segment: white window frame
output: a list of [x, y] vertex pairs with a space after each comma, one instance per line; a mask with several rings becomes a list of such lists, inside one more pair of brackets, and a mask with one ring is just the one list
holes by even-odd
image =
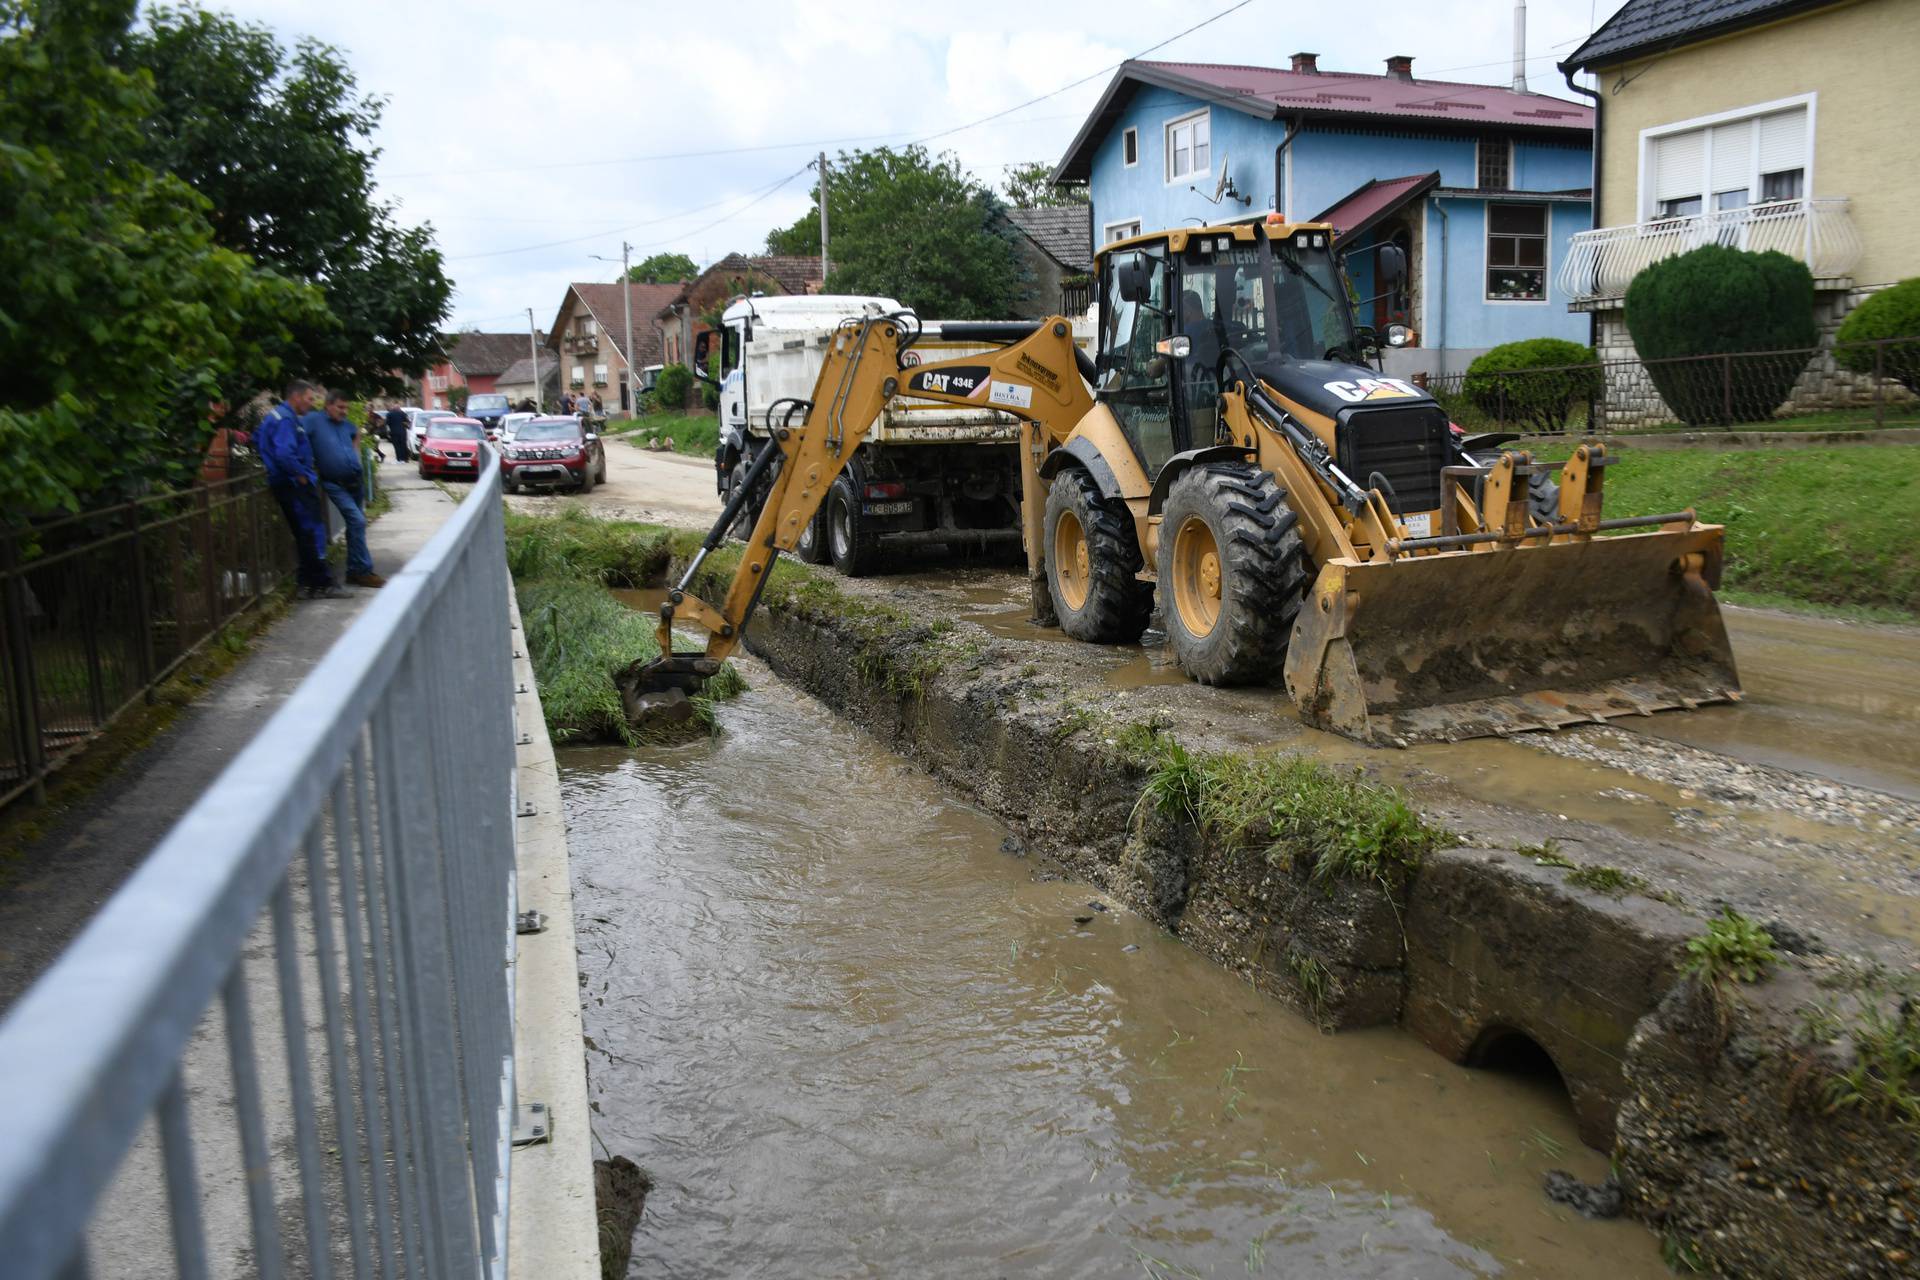
[[608, 365], [604, 363], [597, 363], [593, 366], [594, 374], [594, 386], [605, 385], [609, 381], [608, 374]]
[[[1545, 306], [1551, 303], [1553, 284], [1552, 261], [1553, 225], [1553, 203], [1527, 199], [1517, 194], [1514, 198], [1490, 199], [1484, 201], [1483, 253], [1481, 275], [1482, 301], [1485, 305], [1502, 306]], [[1492, 212], [1496, 205], [1524, 205], [1541, 209], [1543, 214], [1542, 267], [1515, 267], [1514, 270], [1540, 270], [1542, 274], [1542, 297], [1533, 299], [1492, 297], [1488, 295], [1489, 275], [1495, 269], [1491, 263], [1490, 242], [1496, 233], [1492, 229]], [[1514, 233], [1498, 233], [1509, 237]]]
[[[1122, 144], [1122, 155], [1123, 167], [1128, 168], [1138, 167], [1140, 158], [1139, 131], [1137, 127], [1129, 127], [1123, 131]], [[1131, 143], [1133, 156], [1131, 160], [1126, 159], [1128, 143]]]
[[[1166, 121], [1163, 127], [1163, 169], [1166, 185], [1173, 185], [1193, 182], [1196, 178], [1209, 175], [1212, 170], [1211, 160], [1213, 155], [1211, 140], [1210, 108], [1204, 108]], [[1209, 161], [1206, 169], [1191, 169], [1186, 172], [1177, 174], [1173, 172], [1174, 150], [1172, 135], [1175, 129], [1181, 126], [1189, 126], [1202, 119], [1207, 120], [1209, 127]], [[1190, 142], [1188, 150], [1189, 163], [1191, 164], [1193, 149]]]
[[[1799, 107], [1805, 107], [1806, 135], [1805, 161], [1802, 187], [1804, 199], [1813, 197], [1816, 129], [1817, 91], [1647, 128], [1640, 131], [1636, 196], [1639, 222], [1662, 220], [1647, 183], [1653, 140], [1666, 136], [1696, 130], [1708, 130], [1714, 125], [1756, 118]], [[1756, 130], [1755, 157], [1750, 165], [1749, 178], [1750, 205], [1759, 203], [1758, 195], [1762, 176], [1758, 171]], [[1712, 173], [1712, 136], [1709, 131], [1704, 138], [1703, 179]], [[1711, 212], [1716, 192], [1702, 190], [1703, 212]]]
[[[1133, 216], [1104, 224], [1102, 230], [1102, 246], [1114, 243], [1119, 240], [1130, 238], [1143, 234], [1144, 222], [1141, 216]], [[1115, 236], [1113, 233], [1116, 228], [1133, 228], [1123, 236]]]

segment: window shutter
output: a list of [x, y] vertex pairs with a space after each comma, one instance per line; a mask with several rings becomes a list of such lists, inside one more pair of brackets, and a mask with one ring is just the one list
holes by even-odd
[[1708, 191], [1715, 192], [1746, 190], [1753, 180], [1752, 169], [1753, 121], [1738, 121], [1716, 126], [1711, 130], [1711, 179]]
[[1758, 122], [1760, 137], [1760, 170], [1762, 174], [1805, 168], [1807, 159], [1807, 119], [1804, 107], [1763, 117]]
[[1704, 191], [1705, 133], [1702, 129], [1655, 138], [1652, 151], [1653, 167], [1653, 200], [1658, 201], [1701, 195]]

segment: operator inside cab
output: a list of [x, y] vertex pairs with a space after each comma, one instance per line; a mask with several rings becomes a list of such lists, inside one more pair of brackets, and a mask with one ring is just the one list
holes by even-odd
[[1218, 381], [1217, 368], [1222, 348], [1222, 327], [1216, 314], [1212, 314], [1198, 291], [1187, 289], [1182, 292], [1180, 333], [1188, 338], [1190, 347], [1181, 378], [1187, 395], [1190, 437], [1196, 444], [1212, 442], [1216, 430]]

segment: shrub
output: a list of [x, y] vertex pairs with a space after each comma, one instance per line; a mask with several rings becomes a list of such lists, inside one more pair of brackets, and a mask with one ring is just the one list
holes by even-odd
[[1912, 278], [1869, 296], [1847, 316], [1836, 335], [1836, 362], [1843, 368], [1868, 374], [1875, 371], [1876, 349], [1870, 346], [1850, 347], [1843, 344], [1902, 338], [1914, 341], [1889, 345], [1879, 350], [1881, 372], [1920, 395], [1920, 278]]
[[1565, 428], [1572, 407], [1602, 396], [1604, 387], [1597, 355], [1592, 348], [1561, 339], [1541, 338], [1503, 344], [1474, 359], [1468, 369], [1462, 390], [1478, 409], [1506, 421], [1532, 426], [1547, 433]]
[[1749, 253], [1716, 245], [1707, 245], [1646, 267], [1632, 282], [1626, 294], [1625, 318], [1630, 334], [1658, 392], [1681, 420], [1692, 425], [1722, 425], [1769, 416], [1787, 397], [1808, 362], [1803, 358], [1773, 356], [1724, 361], [1683, 360], [1679, 357], [1808, 349], [1817, 343], [1811, 274], [1803, 263], [1778, 252]]
[[662, 368], [657, 376], [652, 395], [656, 404], [666, 411], [679, 411], [685, 407], [688, 392], [693, 382], [692, 372], [687, 366], [680, 364], [668, 364]]

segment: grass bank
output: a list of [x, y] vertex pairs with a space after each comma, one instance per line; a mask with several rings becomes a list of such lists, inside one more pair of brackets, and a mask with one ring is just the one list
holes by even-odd
[[[608, 588], [649, 586], [662, 581], [673, 553], [672, 536], [662, 526], [597, 520], [574, 507], [554, 517], [507, 514], [507, 554], [518, 594], [527, 649], [540, 693], [547, 729], [556, 744], [610, 742], [636, 745], [643, 740], [627, 722], [613, 676], [631, 663], [659, 656], [653, 617], [630, 609], [608, 594]], [[745, 690], [745, 682], [730, 664], [694, 700], [694, 731], [711, 731], [715, 704]]]
[[1726, 598], [1739, 603], [1809, 605], [1887, 620], [1913, 621], [1920, 617], [1920, 554], [1910, 534], [1920, 523], [1920, 447], [1857, 445], [1844, 448], [1729, 452], [1702, 450], [1625, 451], [1607, 476], [1607, 504], [1610, 514], [1651, 513], [1694, 507], [1702, 519], [1727, 526]]
[[678, 413], [666, 412], [650, 414], [619, 424], [616, 433], [638, 444], [670, 437], [674, 452], [693, 456], [712, 457], [718, 446], [719, 428], [717, 414], [702, 411], [693, 413]]

